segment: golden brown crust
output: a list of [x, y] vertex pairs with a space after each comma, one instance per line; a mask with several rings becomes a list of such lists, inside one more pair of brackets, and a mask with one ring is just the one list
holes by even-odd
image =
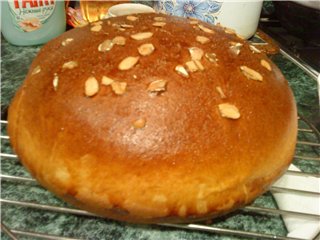
[[[121, 220], [141, 222], [176, 221], [189, 221], [222, 214], [250, 202], [269, 187], [286, 169], [292, 158], [296, 141], [297, 127], [295, 102], [287, 82], [278, 69], [264, 54], [252, 53], [248, 44], [233, 34], [224, 33], [223, 28], [201, 23], [200, 27], [183, 18], [164, 16], [166, 26], [153, 26], [155, 14], [139, 14], [137, 21], [128, 21], [125, 16], [104, 21], [100, 31], [91, 31], [93, 25], [69, 31], [44, 46], [34, 61], [23, 85], [9, 109], [9, 133], [13, 147], [23, 163], [40, 183], [59, 196], [77, 206], [103, 216]], [[181, 64], [187, 70], [185, 63], [192, 60], [189, 50], [192, 46], [202, 49], [204, 54], [200, 61], [204, 69], [188, 72], [188, 78], [174, 69]], [[130, 56], [140, 58], [127, 70], [118, 70], [119, 62]], [[139, 55], [138, 47], [145, 43], [152, 43], [155, 49], [148, 56]], [[240, 115], [234, 119], [229, 118], [230, 111], [224, 110], [224, 117], [218, 105], [227, 103]], [[130, 35], [141, 32], [152, 32], [153, 36], [143, 40], [135, 40]], [[100, 43], [123, 35], [126, 44], [111, 44], [107, 42], [99, 48]], [[257, 73], [245, 74], [240, 66], [246, 66], [261, 75], [262, 79], [253, 79]], [[206, 37], [211, 40], [203, 44], [196, 40], [197, 35]], [[272, 66], [272, 72], [260, 64], [262, 58]], [[161, 85], [150, 89], [150, 83], [162, 79]], [[230, 47], [240, 42], [240, 53]], [[206, 53], [214, 53], [217, 61], [206, 57]], [[98, 51], [105, 48], [112, 46], [110, 50]], [[94, 80], [87, 81], [89, 77], [94, 77], [98, 83]], [[125, 23], [134, 27], [119, 26]], [[101, 84], [103, 76], [109, 77]], [[124, 82], [126, 86], [120, 86], [119, 82]]]

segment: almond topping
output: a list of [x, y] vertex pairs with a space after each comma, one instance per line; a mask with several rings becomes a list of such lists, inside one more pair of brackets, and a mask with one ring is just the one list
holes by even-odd
[[139, 59], [139, 57], [135, 57], [129, 56], [131, 57], [128, 57], [124, 59], [120, 62], [118, 66], [119, 70], [128, 70], [130, 69], [138, 63]]
[[79, 27], [81, 28], [84, 27], [88, 25], [88, 22], [83, 22], [80, 24], [76, 26]]
[[125, 45], [126, 41], [126, 39], [122, 36], [116, 36], [112, 41], [114, 44], [119, 45]]
[[189, 75], [185, 68], [181, 65], [177, 65], [175, 68], [176, 72], [184, 77], [189, 77]]
[[272, 69], [271, 70], [271, 65], [269, 64], [270, 63], [265, 60], [263, 58], [260, 62], [262, 66], [266, 68], [267, 70], [271, 71]]
[[64, 46], [66, 46], [74, 40], [73, 38], [69, 38], [65, 39], [64, 41], [62, 41], [61, 45]]
[[94, 32], [99, 32], [102, 28], [102, 26], [100, 25], [93, 25], [95, 26], [91, 27], [91, 31]]
[[196, 20], [190, 20], [189, 24], [190, 23], [192, 25], [198, 24], [198, 21]]
[[104, 23], [102, 21], [99, 21], [91, 23], [93, 25], [100, 25]]
[[239, 55], [241, 47], [243, 46], [243, 44], [235, 42], [230, 42], [230, 45], [232, 46], [229, 47], [230, 49], [234, 54]]
[[149, 85], [147, 90], [150, 92], [161, 92], [166, 90], [166, 86], [167, 82], [164, 80], [156, 80], [152, 82]]
[[144, 128], [146, 124], [146, 120], [143, 118], [141, 118], [133, 122], [133, 126], [135, 129], [139, 129]]
[[107, 39], [98, 46], [98, 51], [102, 52], [106, 52], [111, 50], [114, 44], [113, 41], [112, 41], [108, 39]]
[[199, 20], [197, 18], [188, 16], [187, 19], [192, 20]]
[[114, 80], [108, 77], [104, 76], [102, 78], [102, 84], [107, 86], [113, 83], [114, 81]]
[[206, 44], [206, 43], [210, 42], [210, 39], [204, 36], [197, 36], [196, 39], [196, 41], [202, 44]]
[[186, 66], [189, 72], [194, 72], [198, 71], [198, 68], [195, 62], [193, 61], [188, 61], [187, 63], [186, 61]]
[[236, 34], [237, 37], [243, 40], [246, 40], [242, 35]]
[[119, 28], [121, 26], [117, 23], [113, 23], [112, 26], [112, 27]]
[[138, 52], [143, 56], [147, 56], [151, 54], [155, 49], [155, 48], [152, 43], [145, 43], [147, 44], [142, 44], [142, 45], [138, 47]]
[[138, 17], [130, 15], [126, 17], [127, 20], [131, 21], [135, 21], [139, 18]]
[[225, 99], [226, 97], [226, 96], [223, 91], [221, 87], [217, 86], [219, 87], [216, 87], [216, 89], [219, 94], [221, 98], [221, 99]]
[[126, 82], [121, 82], [115, 81], [111, 83], [112, 90], [113, 90], [115, 94], [119, 95], [123, 95], [124, 94], [126, 90], [127, 84]]
[[53, 87], [55, 91], [57, 91], [59, 78], [57, 74], [58, 73], [54, 73], [53, 83]]
[[246, 66], [241, 66], [240, 69], [245, 76], [249, 79], [260, 81], [264, 80], [263, 79], [262, 75], [254, 70]]
[[214, 53], [206, 53], [205, 56], [209, 61], [213, 63], [217, 63], [218, 60], [216, 54]]
[[98, 93], [99, 89], [99, 84], [95, 77], [92, 76], [88, 78], [85, 83], [85, 95], [89, 97], [91, 97]]
[[156, 27], [163, 27], [167, 24], [164, 22], [154, 22], [152, 25]]
[[207, 33], [213, 34], [215, 32], [213, 30], [206, 27], [200, 24], [198, 24], [198, 27], [203, 31]]
[[236, 31], [233, 29], [225, 27], [224, 29], [225, 33], [232, 34], [236, 34]]
[[75, 61], [70, 61], [65, 63], [64, 63], [62, 67], [62, 69], [72, 69], [77, 67], [78, 65], [79, 64]]
[[204, 70], [204, 66], [202, 64], [199, 60], [194, 60], [195, 63], [199, 70], [203, 71]]
[[134, 26], [133, 25], [125, 24], [121, 24], [120, 27], [125, 28], [133, 28]]
[[139, 33], [131, 35], [131, 38], [135, 40], [142, 40], [150, 38], [154, 35], [153, 34], [152, 32], [143, 32]]
[[249, 45], [250, 50], [254, 53], [261, 53], [261, 51], [259, 49], [252, 45]]
[[192, 60], [201, 60], [204, 54], [204, 51], [201, 49], [197, 47], [192, 47], [188, 49]]
[[201, 29], [197, 26], [199, 25], [194, 25], [193, 28], [197, 30], [199, 30]]
[[219, 104], [218, 108], [219, 108], [220, 115], [223, 117], [233, 119], [238, 119], [240, 118], [240, 114], [239, 111], [237, 107], [231, 104], [227, 103], [222, 103], [224, 104]]
[[161, 22], [166, 20], [166, 18], [162, 17], [154, 17], [154, 20], [157, 21]]
[[39, 65], [37, 65], [33, 70], [31, 74], [33, 75], [37, 74], [41, 72], [41, 69]]

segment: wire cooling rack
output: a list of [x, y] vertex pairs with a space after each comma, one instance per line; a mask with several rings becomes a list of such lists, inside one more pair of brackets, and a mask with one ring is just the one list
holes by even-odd
[[[295, 175], [320, 177], [320, 133], [316, 128], [303, 117], [298, 118], [299, 127], [297, 147], [293, 163], [299, 166], [303, 171], [301, 172], [287, 170], [286, 174]], [[148, 226], [152, 228], [162, 227], [168, 231], [181, 230], [210, 234], [216, 237], [232, 237], [235, 239], [268, 239], [291, 240], [297, 240], [296, 238], [286, 237], [286, 232], [279, 234], [276, 233], [272, 234], [261, 231], [257, 231], [255, 227], [252, 229], [242, 228], [240, 222], [232, 227], [215, 225], [208, 221], [204, 223], [190, 224], [163, 224]], [[7, 121], [1, 120], [1, 161], [2, 171], [0, 175], [2, 182], [2, 192], [6, 192], [6, 187], [5, 183], [9, 183], [14, 186], [19, 186], [23, 185], [27, 192], [33, 186], [38, 186], [36, 181], [24, 172], [19, 171], [15, 174], [6, 174], [4, 165], [9, 164], [14, 164], [22, 167], [19, 162], [17, 157], [12, 151], [9, 145], [9, 137], [6, 132]], [[73, 215], [76, 217], [84, 217], [97, 219], [98, 217], [86, 211], [75, 209], [68, 205], [52, 204], [50, 198], [43, 202], [33, 201], [29, 201], [15, 197], [11, 194], [2, 194], [1, 200], [2, 210], [9, 206], [18, 209], [16, 210], [27, 208], [33, 211], [47, 212], [51, 212], [58, 215], [61, 214]], [[249, 214], [255, 217], [256, 221], [264, 221], [273, 217], [280, 219], [283, 214], [290, 215], [298, 218], [320, 220], [320, 215], [293, 211], [287, 211], [281, 210], [276, 207], [261, 206], [259, 203], [260, 199], [272, 194], [268, 192], [257, 199], [254, 203], [239, 210], [231, 214], [231, 218], [241, 214]], [[38, 232], [27, 229], [16, 228], [7, 224], [7, 220], [5, 216], [1, 221], [1, 226], [2, 234], [10, 239], [30, 238], [35, 239], [47, 239], [70, 240], [92, 238], [89, 236], [83, 236], [79, 237], [69, 234], [72, 236], [57, 235], [46, 232]], [[284, 192], [300, 194], [306, 194], [315, 196], [319, 196], [319, 193], [276, 187], [271, 187], [270, 191], [277, 192]], [[228, 221], [229, 214], [219, 221]]]

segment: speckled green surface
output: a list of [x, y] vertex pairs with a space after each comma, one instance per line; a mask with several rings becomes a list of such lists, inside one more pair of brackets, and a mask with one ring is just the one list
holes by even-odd
[[[55, 235], [85, 239], [150, 239], [154, 240], [171, 239], [175, 240], [186, 239], [194, 240], [219, 239], [249, 239], [245, 237], [241, 238], [228, 235], [176, 229], [152, 225], [136, 225], [118, 222], [99, 218], [79, 216], [29, 208], [3, 204], [1, 209], [2, 221], [11, 228], [46, 233]], [[2, 39], [1, 62], [2, 79], [1, 83], [2, 97], [1, 103], [2, 119], [6, 114], [6, 109], [16, 90], [21, 85], [30, 63], [41, 47], [20, 47], [12, 46]], [[288, 80], [294, 92], [298, 104], [299, 112], [305, 116], [312, 119], [319, 110], [316, 82], [303, 73], [300, 69], [278, 54], [272, 60], [279, 66]], [[266, 215], [241, 211], [237, 211], [222, 218], [216, 219], [208, 225], [218, 227], [286, 236], [286, 230], [281, 217], [274, 215]], [[2, 198], [6, 199], [33, 202], [65, 207], [70, 207], [36, 184], [15, 183], [11, 181], [2, 181]], [[29, 175], [17, 160], [3, 157], [1, 161], [1, 174], [29, 177]], [[258, 206], [277, 208], [271, 193], [267, 193], [257, 199], [253, 204]], [[320, 172], [319, 163], [301, 160], [294, 161], [302, 170], [308, 172]], [[320, 157], [319, 149], [298, 145], [296, 155]], [[318, 141], [313, 133], [299, 133], [299, 140]], [[11, 153], [8, 140], [2, 140], [2, 152]], [[1, 125], [1, 134], [6, 135], [5, 125]], [[300, 127], [308, 127], [300, 121]], [[2, 239], [7, 239], [6, 235], [2, 234]], [[25, 240], [34, 238], [21, 238]]]
[[304, 116], [311, 120], [315, 120], [315, 118], [319, 118], [319, 101], [316, 81], [312, 79], [299, 68], [291, 62], [286, 59], [281, 55], [276, 55], [271, 58], [278, 66], [282, 71], [284, 75], [288, 80], [291, 87], [294, 93], [295, 97], [298, 107], [298, 112]]

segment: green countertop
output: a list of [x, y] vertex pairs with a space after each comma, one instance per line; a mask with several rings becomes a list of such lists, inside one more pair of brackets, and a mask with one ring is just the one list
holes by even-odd
[[[150, 225], [137, 225], [118, 222], [94, 217], [78, 216], [77, 215], [44, 210], [36, 210], [32, 208], [21, 207], [4, 203], [1, 210], [2, 220], [9, 228], [46, 233], [61, 236], [88, 239], [162, 239], [173, 239], [177, 240], [184, 239], [202, 240], [209, 239], [248, 239], [247, 237], [241, 238], [229, 235], [177, 229], [162, 226]], [[1, 107], [2, 119], [6, 119], [6, 110], [15, 92], [22, 82], [33, 59], [39, 50], [41, 46], [25, 47], [12, 46], [2, 38], [1, 49], [1, 86], [2, 94]], [[311, 79], [293, 64], [280, 55], [275, 55], [272, 59], [284, 73], [292, 88], [298, 104], [299, 113], [312, 120], [318, 118], [319, 110], [316, 81]], [[286, 228], [280, 216], [260, 214], [242, 211], [238, 211], [224, 217], [214, 220], [210, 223], [205, 223], [210, 226], [249, 231], [286, 236]], [[36, 184], [19, 183], [12, 181], [2, 181], [2, 199], [6, 199], [39, 203], [67, 207], [68, 205], [57, 199], [53, 195]], [[1, 174], [28, 177], [29, 175], [16, 159], [1, 157]], [[254, 202], [254, 206], [276, 208], [275, 202], [269, 191]], [[316, 168], [314, 163], [301, 160], [296, 162], [304, 171], [315, 172], [319, 173], [319, 163]], [[307, 155], [319, 157], [320, 153], [312, 148], [308, 149], [297, 146], [297, 154], [302, 152]], [[12, 153], [8, 141], [2, 140], [2, 153]], [[300, 133], [299, 138], [310, 138], [314, 141], [314, 136], [308, 136]], [[5, 124], [2, 124], [2, 134], [5, 134]], [[2, 232], [3, 239], [9, 239]], [[32, 237], [24, 239], [35, 239]]]

